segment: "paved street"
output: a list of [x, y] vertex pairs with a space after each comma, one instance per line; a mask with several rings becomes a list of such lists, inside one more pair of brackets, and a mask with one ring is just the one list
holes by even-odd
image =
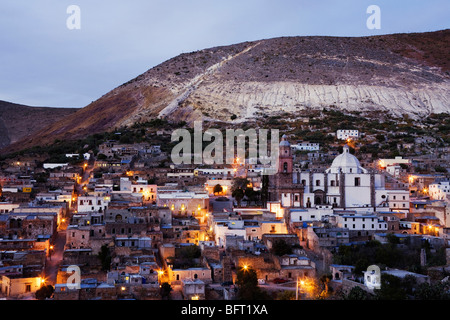
[[55, 240], [54, 247], [51, 257], [47, 257], [46, 265], [45, 269], [46, 281], [49, 284], [54, 285], [56, 282], [56, 278], [59, 266], [62, 260], [63, 256], [64, 247], [66, 239], [66, 230], [62, 231], [59, 231]]

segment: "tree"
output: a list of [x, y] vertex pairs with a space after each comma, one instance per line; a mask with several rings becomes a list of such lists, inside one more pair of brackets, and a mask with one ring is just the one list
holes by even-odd
[[245, 178], [242, 178], [238, 177], [233, 180], [231, 191], [232, 189], [232, 196], [237, 202], [239, 207], [240, 205], [241, 207], [241, 202], [245, 195], [245, 191], [247, 188], [248, 183], [249, 185], [249, 180]]
[[240, 189], [245, 190], [248, 184], [250, 183], [248, 179], [246, 178], [245, 178], [238, 177], [233, 179], [232, 188], [232, 190]]
[[262, 178], [262, 186], [260, 194], [262, 205], [264, 207], [266, 207], [268, 199], [269, 199], [268, 189], [269, 179], [268, 175], [263, 175]]
[[241, 202], [244, 197], [244, 191], [241, 189], [237, 189], [233, 191], [232, 192], [232, 197], [236, 200], [239, 207], [241, 206]]
[[102, 267], [102, 271], [108, 271], [110, 270], [111, 260], [111, 256], [110, 251], [107, 245], [105, 244], [106, 245], [102, 245], [101, 249], [98, 255], [99, 258], [101, 262]]
[[287, 254], [291, 254], [292, 253], [292, 249], [290, 245], [287, 244], [285, 240], [281, 239], [280, 240], [276, 240], [273, 244], [272, 249], [273, 254], [280, 256]]
[[419, 300], [450, 300], [450, 294], [449, 292], [450, 288], [450, 284], [449, 280], [444, 282], [440, 282], [435, 284], [426, 283], [421, 283], [417, 288], [415, 292], [415, 298]]
[[171, 296], [171, 291], [173, 290], [170, 284], [166, 282], [165, 282], [161, 284], [160, 291], [161, 298], [164, 300], [165, 299], [170, 300]]
[[284, 290], [284, 291], [278, 293], [276, 299], [279, 300], [295, 300], [295, 292], [293, 291]]
[[374, 289], [375, 295], [377, 300], [406, 300], [406, 292], [402, 284], [402, 279], [398, 277], [392, 275], [386, 274], [381, 274], [381, 284], [380, 289]]
[[215, 194], [224, 192], [223, 191], [223, 187], [219, 184], [216, 184], [213, 189], [213, 193]]
[[238, 298], [241, 300], [266, 300], [270, 299], [269, 295], [258, 287], [258, 280], [256, 271], [250, 267], [240, 268], [237, 273], [237, 277], [236, 284], [239, 288], [238, 293]]
[[248, 203], [255, 202], [257, 194], [256, 193], [252, 187], [246, 187], [244, 193], [248, 201]]
[[370, 300], [373, 298], [372, 297], [368, 292], [357, 286], [355, 286], [347, 293], [343, 293], [342, 295], [342, 299], [345, 300]]
[[54, 289], [52, 285], [47, 285], [43, 286], [35, 292], [35, 295], [38, 300], [44, 300], [51, 297], [54, 291]]
[[328, 295], [331, 290], [329, 286], [329, 283], [332, 279], [332, 275], [330, 274], [324, 274], [319, 279], [322, 290], [319, 295], [319, 299], [323, 299], [327, 298]]

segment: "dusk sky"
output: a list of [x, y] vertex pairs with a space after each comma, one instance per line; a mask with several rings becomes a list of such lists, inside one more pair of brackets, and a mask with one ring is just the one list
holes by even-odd
[[[109, 91], [168, 59], [183, 53], [221, 45], [285, 36], [325, 35], [330, 36], [361, 36], [398, 33], [434, 31], [450, 28], [450, 0], [414, 1], [360, 0], [328, 1], [280, 0], [276, 1], [262, 0], [135, 0], [129, 1], [67, 0], [0, 0], [0, 100], [35, 106], [66, 107], [83, 107]], [[370, 15], [365, 11], [369, 5], [378, 5], [381, 10], [381, 29], [367, 29], [366, 21]], [[80, 7], [80, 29], [70, 30], [65, 23], [69, 16], [67, 9], [71, 4]]]

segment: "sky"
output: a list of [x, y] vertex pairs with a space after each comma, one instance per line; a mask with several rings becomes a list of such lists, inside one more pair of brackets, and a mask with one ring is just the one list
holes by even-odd
[[[34, 106], [63, 107], [84, 107], [116, 87], [143, 73], [147, 70], [179, 54], [217, 46], [284, 36], [364, 36], [397, 33], [424, 32], [450, 28], [450, 1], [446, 0], [398, 0], [309, 0], [129, 0], [0, 0], [0, 100]], [[366, 22], [375, 12], [366, 10], [371, 5], [379, 6], [380, 29], [369, 29]], [[78, 11], [69, 10], [71, 5], [77, 6]]]

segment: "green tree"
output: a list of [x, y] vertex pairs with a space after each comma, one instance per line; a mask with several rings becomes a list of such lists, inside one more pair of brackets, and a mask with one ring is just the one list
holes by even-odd
[[295, 300], [295, 298], [296, 296], [294, 291], [291, 291], [285, 290], [283, 291], [278, 293], [276, 299], [279, 300]]
[[361, 288], [362, 287], [355, 286], [347, 293], [343, 293], [342, 295], [342, 299], [345, 300], [372, 300], [372, 298], [371, 294]]
[[215, 194], [220, 193], [223, 191], [223, 187], [219, 184], [216, 184], [213, 189], [213, 193]]
[[257, 194], [252, 187], [246, 187], [244, 192], [245, 196], [247, 199], [249, 203], [257, 201], [256, 200]]
[[35, 295], [36, 299], [40, 300], [44, 300], [51, 297], [54, 291], [54, 289], [52, 285], [46, 285], [44, 286], [43, 286], [35, 292]]
[[99, 258], [101, 262], [102, 267], [102, 271], [108, 271], [110, 270], [111, 262], [111, 255], [110, 250], [106, 244], [104, 246], [103, 244], [98, 255]]
[[406, 291], [402, 284], [402, 279], [398, 277], [392, 275], [386, 274], [381, 274], [381, 282], [380, 289], [376, 289], [374, 290], [377, 300], [406, 300]]
[[165, 282], [161, 284], [160, 291], [161, 298], [164, 300], [170, 300], [171, 298], [171, 291], [173, 290], [170, 284], [166, 282]]
[[236, 200], [239, 207], [241, 206], [241, 202], [244, 197], [244, 191], [241, 189], [237, 189], [233, 191], [232, 192], [232, 197]]
[[292, 252], [292, 248], [285, 240], [281, 239], [280, 240], [276, 240], [273, 244], [272, 249], [273, 254], [280, 256], [287, 254], [291, 254]]
[[238, 298], [241, 300], [267, 300], [271, 298], [265, 291], [261, 290], [258, 286], [258, 280], [256, 271], [250, 267], [245, 268], [240, 268], [237, 273], [237, 277], [236, 284], [238, 287]]
[[421, 283], [417, 288], [415, 292], [415, 298], [418, 300], [450, 300], [450, 284], [449, 280], [444, 282], [439, 282], [434, 284], [426, 283]]
[[237, 201], [239, 207], [240, 205], [241, 207], [241, 202], [245, 195], [245, 191], [247, 188], [248, 183], [249, 185], [249, 180], [245, 178], [238, 177], [234, 179], [233, 180], [233, 181], [231, 189], [232, 193], [232, 197]]

